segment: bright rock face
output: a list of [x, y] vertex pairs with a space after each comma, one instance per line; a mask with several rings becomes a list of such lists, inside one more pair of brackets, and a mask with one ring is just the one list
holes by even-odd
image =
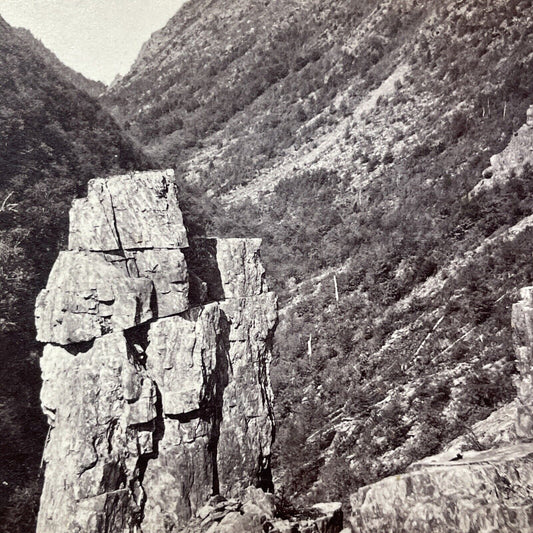
[[[427, 458], [410, 466], [405, 474], [394, 476], [360, 489], [351, 497], [352, 515], [350, 520], [355, 531], [363, 533], [376, 533], [384, 531], [395, 533], [410, 531], [421, 533], [475, 532], [506, 533], [533, 531], [533, 388], [533, 286], [521, 289], [521, 300], [513, 305], [512, 320], [518, 375], [516, 381], [518, 398], [502, 413], [495, 413], [494, 419], [504, 421], [500, 433], [486, 423], [493, 436], [485, 441], [497, 447], [484, 451], [463, 451], [458, 455], [453, 447], [439, 455]], [[514, 428], [506, 421], [508, 416], [514, 416]]]
[[51, 272], [46, 289], [39, 294], [36, 304], [36, 321], [39, 341], [50, 342], [63, 345], [90, 341], [112, 331], [122, 331], [154, 318], [151, 303], [153, 288], [152, 282], [148, 278], [131, 277], [124, 262], [109, 263], [102, 253], [70, 252], [61, 252]]
[[[269, 460], [258, 464], [253, 455], [259, 450], [263, 458], [270, 458], [271, 451], [273, 424], [272, 394], [268, 381], [270, 356], [268, 349], [270, 338], [277, 320], [275, 297], [273, 293], [266, 293], [262, 295], [225, 301], [221, 303], [221, 310], [230, 324], [227, 348], [232, 369], [232, 379], [224, 389], [223, 396], [218, 455], [220, 460], [219, 479], [222, 492], [232, 495], [237, 495], [239, 491], [254, 483], [257, 475], [262, 481], [261, 486], [272, 489]], [[247, 429], [236, 435], [232, 428], [237, 426]], [[243, 399], [241, 391], [248, 388], [251, 392]], [[271, 406], [267, 409], [263, 408], [265, 404]]]
[[512, 314], [512, 319], [517, 367], [520, 376], [516, 381], [518, 401], [517, 406], [517, 417], [515, 423], [515, 429], [518, 436], [522, 438], [533, 439], [533, 287], [526, 287], [521, 290], [521, 301], [513, 305]]
[[388, 478], [360, 490], [351, 497], [352, 512], [351, 522], [355, 531], [363, 533], [391, 532], [444, 533], [494, 532], [505, 533], [532, 531], [533, 521], [531, 502], [533, 495], [533, 444], [521, 444], [494, 451], [465, 453], [463, 459], [455, 462], [429, 463], [417, 463], [410, 467], [408, 473]]
[[269, 375], [271, 340], [277, 320], [277, 298], [266, 288], [257, 239], [199, 239], [189, 250], [172, 173], [164, 170], [91, 181], [87, 199], [75, 200], [70, 215], [69, 251], [61, 252], [35, 307], [38, 339], [46, 343], [41, 363], [43, 382], [41, 401], [51, 427], [45, 449], [46, 475], [36, 532], [134, 532], [155, 533], [179, 530], [212, 495], [222, 493], [238, 498], [249, 485], [271, 488], [270, 459], [273, 431], [272, 398]]
[[533, 152], [532, 148], [533, 138], [533, 105], [527, 110], [526, 121], [511, 138], [508, 145], [501, 153], [493, 155], [490, 160], [490, 166], [483, 173], [484, 178], [471, 190], [471, 195], [476, 195], [485, 190], [489, 190], [493, 188], [497, 185], [505, 184], [514, 173], [518, 176], [522, 175], [527, 167], [533, 165]]
[[172, 171], [139, 172], [134, 175], [117, 176], [110, 179], [99, 179], [91, 180], [88, 186], [88, 195], [86, 199], [74, 200], [70, 214], [69, 250], [107, 251], [158, 248], [174, 249], [187, 246], [187, 236], [177, 198], [177, 192]]
[[261, 243], [261, 239], [223, 239], [217, 240], [216, 253], [216, 257], [220, 272], [223, 292], [225, 298], [232, 298], [256, 296], [263, 293], [265, 289], [264, 282], [264, 269], [260, 261], [259, 254], [259, 250]]

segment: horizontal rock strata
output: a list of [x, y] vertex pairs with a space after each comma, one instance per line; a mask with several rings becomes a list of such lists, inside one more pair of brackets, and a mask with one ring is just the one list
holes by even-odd
[[249, 485], [271, 489], [270, 457], [273, 434], [272, 395], [269, 376], [272, 337], [277, 319], [277, 302], [265, 283], [257, 239], [197, 239], [190, 248], [179, 207], [172, 172], [157, 171], [90, 181], [87, 198], [74, 201], [70, 214], [69, 251], [61, 252], [35, 307], [38, 339], [46, 344], [41, 362], [43, 382], [40, 401], [51, 426], [44, 453], [46, 468], [37, 532], [134, 532], [155, 533], [180, 530], [215, 493], [239, 497]]

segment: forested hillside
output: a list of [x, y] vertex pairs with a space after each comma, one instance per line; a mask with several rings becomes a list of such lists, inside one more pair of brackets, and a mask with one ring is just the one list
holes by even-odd
[[39, 358], [41, 349], [35, 338], [33, 311], [36, 294], [45, 285], [48, 274], [59, 249], [65, 249], [69, 209], [72, 198], [85, 194], [86, 180], [112, 171], [143, 168], [147, 165], [146, 159], [100, 104], [58, 74], [58, 70], [39, 54], [40, 43], [32, 43], [30, 36], [12, 28], [0, 17], [0, 341], [1, 364], [0, 419], [0, 457], [0, 530], [11, 533], [33, 531], [39, 492], [39, 466], [45, 434], [45, 423], [40, 409], [39, 394], [40, 383]]
[[152, 155], [176, 167], [188, 194], [195, 188], [197, 201], [188, 214], [190, 221], [210, 234], [263, 236], [266, 266], [282, 299], [282, 319], [277, 333], [274, 371], [278, 416], [277, 465], [278, 483], [292, 499], [345, 498], [354, 488], [401, 470], [413, 460], [434, 452], [513, 397], [514, 358], [510, 341], [509, 309], [518, 288], [533, 282], [532, 251], [533, 177], [531, 167], [514, 159], [503, 182], [480, 193], [471, 194], [493, 154], [502, 151], [526, 120], [526, 110], [533, 101], [533, 9], [531, 0], [496, 1], [468, 0], [345, 0], [341, 2], [281, 0], [240, 2], [192, 0], [145, 45], [131, 72], [105, 94], [103, 102]]

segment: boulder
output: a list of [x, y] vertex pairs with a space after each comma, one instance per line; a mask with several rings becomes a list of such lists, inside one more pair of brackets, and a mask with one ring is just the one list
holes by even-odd
[[274, 494], [266, 492], [256, 487], [250, 486], [245, 490], [244, 497], [243, 511], [252, 514], [257, 514], [261, 517], [270, 520], [274, 519], [276, 508]]
[[533, 106], [530, 106], [527, 111], [526, 114], [526, 123], [529, 127], [533, 128]]
[[217, 533], [262, 533], [263, 530], [257, 516], [249, 514], [242, 514], [238, 512], [230, 512], [222, 520], [219, 525], [214, 531]]
[[342, 504], [339, 502], [326, 502], [324, 503], [317, 503], [311, 507], [322, 515], [319, 518], [315, 519], [316, 530], [322, 533], [337, 533], [343, 529], [343, 517]]

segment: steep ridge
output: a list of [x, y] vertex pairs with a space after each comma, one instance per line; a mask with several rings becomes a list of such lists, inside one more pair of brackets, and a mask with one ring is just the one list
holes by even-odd
[[[280, 84], [291, 71], [301, 69], [320, 58], [320, 48], [328, 39], [328, 24], [341, 21], [347, 10], [341, 7], [339, 13], [321, 1], [304, 2], [293, 0], [272, 1], [252, 0], [237, 5], [226, 0], [222, 2], [200, 1], [186, 3], [161, 31], [155, 33], [150, 41], [146, 43], [128, 75], [108, 90], [104, 100], [132, 128], [132, 132], [169, 161], [174, 162], [180, 150], [189, 148], [211, 133], [224, 127], [229, 120], [267, 92]], [[355, 7], [349, 18], [356, 19], [369, 12], [375, 3], [354, 2]]]
[[15, 31], [20, 39], [39, 57], [63, 79], [69, 81], [77, 88], [95, 98], [102, 94], [106, 88], [105, 84], [101, 82], [89, 79], [62, 63], [53, 52], [46, 47], [40, 40], [36, 39], [30, 31], [24, 28], [16, 28]]
[[[50, 426], [44, 457], [46, 471], [37, 532], [165, 532], [183, 528], [212, 495], [241, 496], [249, 485], [272, 489], [270, 459], [274, 428], [269, 370], [272, 333], [277, 321], [276, 298], [266, 285], [257, 240], [230, 239], [199, 241], [189, 249], [187, 263], [183, 251], [189, 247], [171, 171], [139, 173], [90, 181], [87, 199], [76, 200], [70, 212], [69, 250], [61, 252], [36, 303], [36, 321], [39, 340], [47, 343], [41, 361], [43, 385], [40, 398]], [[189, 279], [194, 278], [197, 289], [189, 291]]]
[[34, 530], [39, 488], [39, 466], [46, 429], [38, 404], [39, 377], [38, 350], [33, 323], [33, 301], [43, 286], [59, 249], [66, 244], [69, 205], [72, 199], [84, 192], [88, 180], [101, 173], [147, 167], [148, 161], [134, 142], [123, 133], [117, 124], [98, 102], [77, 88], [42, 59], [33, 45], [0, 17], [0, 143], [2, 147], [0, 159], [0, 304], [0, 350], [2, 354], [0, 405], [0, 430], [2, 437], [0, 444], [0, 530], [14, 533]]
[[[289, 496], [303, 499], [344, 498], [352, 490], [404, 469], [409, 464], [440, 449], [515, 396], [511, 378], [516, 372], [508, 318], [510, 306], [517, 297], [516, 287], [532, 284], [530, 219], [533, 207], [530, 155], [514, 160], [515, 149], [527, 149], [526, 112], [532, 102], [533, 20], [530, 0], [418, 2], [385, 0], [373, 2], [249, 2], [232, 11], [227, 3], [190, 2], [145, 46], [132, 72], [109, 91], [104, 100], [150, 150], [178, 167], [186, 185], [206, 194], [206, 205], [223, 204], [213, 214], [197, 209], [207, 233], [264, 237], [263, 257], [282, 302], [284, 320], [276, 332], [273, 378], [280, 424], [276, 458], [281, 483]], [[470, 194], [497, 153], [508, 178], [478, 194]]]

